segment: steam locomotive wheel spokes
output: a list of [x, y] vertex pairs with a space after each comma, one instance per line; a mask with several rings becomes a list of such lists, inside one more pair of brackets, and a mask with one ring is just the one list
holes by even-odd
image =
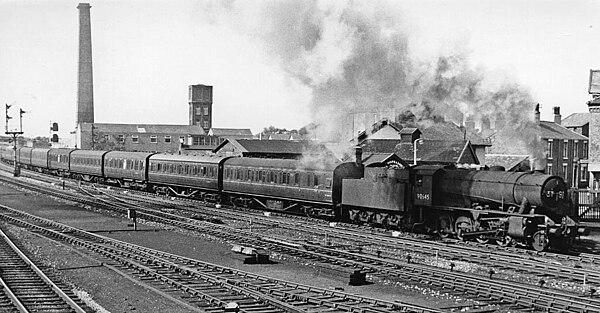
[[447, 238], [452, 232], [452, 221], [451, 217], [447, 214], [441, 214], [438, 218], [438, 230], [437, 228], [438, 233], [441, 238]]
[[510, 246], [515, 243], [513, 241], [513, 240], [510, 236], [506, 235], [507, 236], [502, 237], [502, 239], [496, 239], [496, 243], [500, 246], [505, 247]]
[[465, 238], [464, 234], [465, 234], [472, 231], [473, 227], [473, 222], [471, 218], [464, 216], [460, 216], [456, 221], [455, 225], [456, 233], [456, 237], [461, 240], [465, 240]]
[[488, 238], [483, 235], [481, 235], [476, 237], [476, 240], [478, 243], [485, 244], [489, 243], [489, 238]]
[[537, 251], [541, 251], [545, 250], [548, 245], [548, 239], [544, 231], [537, 231], [533, 236], [532, 245], [533, 249]]

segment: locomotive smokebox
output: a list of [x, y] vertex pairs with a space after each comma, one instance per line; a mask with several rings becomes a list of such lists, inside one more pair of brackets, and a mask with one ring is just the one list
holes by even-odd
[[355, 161], [357, 165], [363, 164], [362, 163], [362, 147], [361, 147], [357, 145], [357, 146], [354, 147], [355, 153]]

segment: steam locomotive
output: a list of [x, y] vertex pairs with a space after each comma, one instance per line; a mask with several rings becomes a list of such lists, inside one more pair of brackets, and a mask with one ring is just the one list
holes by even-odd
[[[539, 251], [550, 248], [568, 249], [574, 239], [587, 232], [574, 219], [568, 189], [562, 178], [537, 173], [469, 170], [446, 166], [422, 165], [410, 167], [365, 167], [357, 154], [357, 162], [328, 162], [309, 164], [301, 160], [249, 158], [218, 156], [195, 156], [116, 151], [93, 151], [73, 149], [45, 149], [24, 147], [16, 150], [16, 160], [23, 168], [90, 181], [150, 191], [163, 194], [262, 209], [298, 213], [335, 220], [379, 225], [387, 228], [436, 233], [443, 237], [452, 236], [465, 240], [494, 241], [501, 245], [522, 244]], [[1, 151], [0, 156], [6, 163], [15, 160], [15, 152], [9, 147]]]

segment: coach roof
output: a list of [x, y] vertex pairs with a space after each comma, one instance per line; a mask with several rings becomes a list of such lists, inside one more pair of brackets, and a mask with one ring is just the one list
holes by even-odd
[[230, 158], [225, 156], [207, 155], [189, 155], [167, 154], [156, 154], [150, 157], [150, 161], [174, 161], [195, 163], [214, 163], [216, 164], [221, 162], [225, 159]]

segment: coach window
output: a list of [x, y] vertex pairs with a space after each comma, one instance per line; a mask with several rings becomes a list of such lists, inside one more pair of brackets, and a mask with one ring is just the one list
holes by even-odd
[[330, 189], [332, 185], [332, 181], [331, 178], [327, 178], [326, 181], [326, 188]]
[[162, 168], [161, 163], [157, 163], [159, 164], [156, 164], [156, 171], [159, 172], [163, 169]]
[[319, 177], [316, 173], [314, 176], [314, 185], [315, 187], [319, 186]]

